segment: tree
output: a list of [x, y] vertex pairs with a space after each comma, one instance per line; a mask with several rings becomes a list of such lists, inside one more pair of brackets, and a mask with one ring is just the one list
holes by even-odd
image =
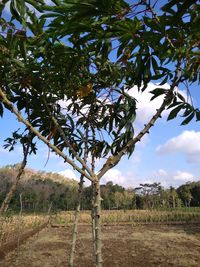
[[21, 177], [23, 173], [27, 163], [27, 159], [28, 155], [32, 153], [32, 152], [36, 153], [35, 143], [32, 143], [32, 134], [30, 133], [26, 136], [21, 135], [16, 132], [13, 133], [13, 138], [8, 138], [5, 140], [9, 143], [5, 145], [5, 148], [10, 147], [9, 151], [13, 150], [14, 149], [14, 145], [17, 143], [17, 139], [20, 139], [21, 145], [22, 143], [23, 153], [23, 159], [19, 168], [18, 173], [15, 180], [6, 195], [5, 198], [2, 203], [0, 210], [0, 214], [2, 214], [6, 212], [9, 207], [9, 205], [15, 192]]
[[190, 207], [190, 205], [195, 206], [199, 206], [200, 201], [199, 194], [199, 190], [200, 186], [199, 182], [190, 182], [192, 183], [187, 183], [177, 188], [177, 192], [182, 201], [186, 207]]
[[160, 183], [155, 183], [151, 184], [145, 183], [147, 184], [140, 184], [140, 187], [136, 188], [135, 189], [136, 194], [139, 194], [139, 196], [142, 196], [143, 204], [143, 208], [150, 209], [154, 208], [154, 207], [159, 205], [161, 194], [161, 189]]
[[[13, 19], [17, 20], [22, 29], [18, 30], [13, 22], [8, 21], [2, 17], [1, 24], [4, 30], [0, 40], [2, 53], [1, 57], [0, 82], [0, 112], [2, 116], [4, 107], [8, 109], [37, 137], [42, 140], [45, 144], [79, 172], [92, 182], [95, 189], [95, 199], [94, 203], [96, 231], [96, 266], [102, 266], [101, 245], [101, 234], [100, 179], [107, 171], [115, 166], [124, 155], [131, 155], [134, 150], [135, 144], [141, 140], [167, 108], [171, 110], [168, 119], [174, 119], [181, 110], [184, 118], [182, 125], [189, 123], [195, 116], [200, 121], [200, 110], [188, 103], [177, 90], [178, 84], [199, 82], [199, 57], [198, 4], [194, 1], [171, 1], [163, 6], [158, 16], [148, 1], [139, 1], [130, 6], [124, 1], [102, 1], [84, 0], [69, 1], [53, 0], [53, 6], [48, 6], [41, 0], [36, 3], [29, 1], [18, 2], [13, 0], [10, 5]], [[128, 94], [128, 90], [135, 84], [139, 90], [144, 91], [150, 81], [156, 81], [160, 84], [169, 83], [170, 89], [164, 89], [159, 87], [152, 91], [152, 100], [160, 95], [164, 96], [163, 103], [143, 129], [135, 137], [133, 125], [136, 114], [136, 100]], [[91, 167], [83, 161], [86, 127], [89, 128], [89, 152], [97, 158], [108, 157], [96, 176]], [[45, 14], [39, 17], [31, 11], [27, 4], [31, 4], [37, 9]], [[4, 1], [1, 7], [1, 12], [8, 1]], [[90, 137], [95, 130], [95, 141]], [[65, 103], [64, 109], [60, 104], [64, 99]], [[26, 118], [29, 111], [31, 116]], [[47, 17], [52, 19], [46, 21]]]
[[193, 206], [199, 206], [200, 204], [200, 183], [196, 183], [194, 186], [194, 187], [191, 188], [191, 192], [192, 196], [191, 198], [191, 202]]

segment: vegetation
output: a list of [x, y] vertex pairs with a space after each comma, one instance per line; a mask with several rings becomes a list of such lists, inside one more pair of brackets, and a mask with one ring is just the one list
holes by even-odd
[[[26, 169], [24, 174], [19, 183], [12, 200], [10, 206], [10, 210], [19, 211], [21, 207], [19, 195], [22, 194], [23, 211], [30, 212], [47, 212], [51, 201], [53, 204], [53, 209], [57, 211], [62, 210], [72, 210], [75, 208], [78, 188], [78, 184], [75, 180], [69, 179], [58, 174], [54, 173], [37, 172], [30, 169]], [[1, 202], [3, 201], [6, 194], [9, 190], [15, 180], [16, 176], [18, 172], [18, 164], [13, 166], [7, 166], [0, 169], [0, 183], [1, 187], [0, 196]]]
[[[157, 15], [154, 9], [154, 4], [150, 1], [137, 1], [132, 5], [123, 0], [115, 1], [76, 0], [72, 1], [53, 0], [52, 5], [48, 5], [42, 0], [36, 2], [28, 0], [21, 1], [11, 0], [4, 0], [0, 6], [1, 22], [0, 47], [1, 51], [0, 58], [1, 63], [0, 74], [0, 116], [6, 108], [15, 115], [25, 126], [18, 135], [20, 139], [29, 132], [33, 133], [32, 146], [38, 137], [53, 151], [85, 177], [92, 182], [94, 195], [93, 202], [95, 250], [96, 266], [102, 267], [101, 240], [101, 194], [100, 181], [103, 175], [120, 161], [124, 155], [130, 156], [134, 151], [135, 146], [149, 131], [160, 117], [165, 109], [170, 109], [168, 120], [173, 119], [181, 112], [183, 117], [182, 125], [186, 125], [193, 119], [200, 120], [200, 111], [190, 100], [188, 83], [192, 84], [200, 81], [199, 68], [199, 8], [198, 1], [170, 1], [162, 5]], [[158, 86], [152, 93], [152, 100], [160, 95], [164, 96], [163, 102], [152, 117], [136, 136], [133, 123], [137, 114], [137, 104], [135, 99], [129, 95], [129, 89], [135, 86], [142, 92], [146, 89], [150, 80], [156, 82]], [[95, 158], [104, 158], [104, 163], [98, 172], [84, 158], [86, 140], [88, 144], [87, 151]], [[188, 99], [184, 98], [176, 88], [181, 85], [185, 85], [188, 93]], [[4, 16], [5, 6], [9, 3], [11, 17]], [[152, 203], [145, 194], [146, 206], [153, 207]], [[169, 84], [169, 89], [160, 88], [165, 82]], [[38, 12], [32, 12], [33, 6]], [[187, 205], [191, 204], [188, 196]], [[176, 205], [175, 199], [172, 205]], [[8, 141], [13, 142], [12, 138]]]
[[20, 238], [21, 234], [40, 225], [45, 222], [46, 218], [46, 216], [42, 215], [35, 215], [31, 215], [21, 216], [17, 215], [3, 216], [0, 217], [0, 246], [1, 246], [15, 238]]
[[[105, 225], [119, 225], [128, 224], [132, 225], [151, 224], [159, 224], [163, 225], [168, 224], [195, 223], [199, 223], [200, 219], [200, 208], [191, 209], [187, 209], [179, 208], [180, 209], [166, 210], [112, 210], [110, 211], [106, 210], [102, 211], [102, 223]], [[62, 212], [57, 214], [53, 221], [54, 225], [70, 226], [74, 221], [74, 213], [71, 211], [67, 212]], [[80, 214], [80, 223], [85, 224], [91, 224], [90, 211], [82, 211]]]
[[[156, 210], [179, 210], [185, 208], [200, 207], [200, 182], [193, 182], [182, 185], [175, 189], [172, 187], [165, 189], [158, 183], [148, 184], [141, 184], [140, 187], [127, 189], [117, 184], [113, 184], [112, 182], [108, 182], [104, 185], [101, 185], [102, 209], [107, 210], [128, 210], [133, 209]], [[30, 169], [26, 169], [23, 175], [12, 200], [10, 207], [10, 211], [19, 212], [21, 208], [20, 197], [20, 193], [22, 196], [23, 212], [47, 212], [51, 202], [52, 204], [52, 211], [56, 212], [70, 210], [75, 210], [78, 197], [78, 182], [72, 179], [64, 177], [55, 173], [38, 172]], [[10, 165], [0, 168], [0, 204], [12, 185], [18, 172], [19, 164], [15, 165]], [[91, 209], [92, 186], [84, 187], [83, 188], [80, 207], [83, 210], [87, 210]]]

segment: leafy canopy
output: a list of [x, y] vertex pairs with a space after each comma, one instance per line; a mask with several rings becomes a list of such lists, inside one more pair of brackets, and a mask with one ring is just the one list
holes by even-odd
[[[121, 0], [116, 1], [112, 0], [105, 1], [89, 0], [85, 1], [75, 0], [69, 1], [53, 0], [51, 5], [46, 5], [44, 1], [22, 1], [10, 0], [11, 20], [4, 15], [7, 1], [3, 1], [0, 7], [1, 17], [0, 52], [0, 86], [14, 105], [26, 116], [29, 122], [45, 137], [53, 142], [61, 151], [67, 148], [73, 157], [72, 149], [82, 157], [87, 130], [89, 131], [88, 144], [90, 152], [96, 157], [104, 157], [109, 154], [117, 155], [122, 152], [131, 155], [134, 149], [134, 145], [130, 146], [130, 142], [134, 137], [134, 122], [137, 112], [137, 101], [129, 95], [129, 89], [136, 85], [138, 89], [144, 91], [147, 87], [149, 82], [153, 81], [161, 85], [169, 82], [171, 89], [167, 90], [159, 87], [152, 91], [152, 100], [163, 94], [166, 100], [162, 109], [167, 108], [171, 109], [168, 120], [175, 118], [179, 112], [183, 111], [183, 125], [188, 123], [195, 117], [199, 122], [200, 118], [199, 109], [190, 104], [176, 89], [179, 84], [199, 82], [200, 77], [199, 72], [199, 11], [198, 1], [177, 1], [173, 0], [162, 6], [157, 15], [154, 9], [154, 4], [150, 5], [150, 1], [135, 1], [131, 4]], [[59, 124], [68, 140], [67, 146], [58, 128]], [[0, 116], [7, 106], [0, 103]]]

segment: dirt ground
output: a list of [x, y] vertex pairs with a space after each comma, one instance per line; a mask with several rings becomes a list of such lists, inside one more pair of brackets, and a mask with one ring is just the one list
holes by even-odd
[[[139, 226], [124, 225], [120, 226], [103, 226], [103, 249], [104, 267], [147, 267], [160, 266], [165, 267], [169, 266], [180, 267], [200, 267], [200, 226], [189, 225], [165, 226], [152, 225], [144, 226]], [[70, 249], [71, 231], [72, 227], [63, 227], [55, 228], [49, 227], [44, 229], [38, 234], [29, 239], [15, 250], [6, 255], [5, 259], [0, 262], [0, 267], [57, 267], [68, 266], [68, 260]], [[91, 230], [90, 226], [84, 225], [79, 226], [79, 238], [77, 244], [77, 251], [75, 261], [75, 267], [90, 267], [94, 266], [92, 258], [92, 253]]]

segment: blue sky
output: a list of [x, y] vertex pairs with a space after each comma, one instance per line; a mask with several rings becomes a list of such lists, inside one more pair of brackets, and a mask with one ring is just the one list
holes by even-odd
[[[102, 183], [109, 181], [120, 184], [127, 187], [134, 187], [145, 182], [160, 182], [164, 187], [173, 186], [177, 186], [186, 182], [191, 181], [200, 180], [200, 131], [199, 122], [193, 121], [188, 126], [180, 126], [182, 119], [179, 115], [176, 120], [166, 122], [167, 112], [165, 112], [162, 119], [159, 120], [149, 133], [141, 142], [137, 144], [134, 152], [130, 159], [124, 157], [121, 162], [106, 174], [102, 179]], [[61, 172], [69, 178], [78, 178], [79, 174], [77, 173], [59, 157], [51, 153], [50, 158], [46, 166], [45, 165], [48, 154], [48, 148], [39, 141], [38, 144], [38, 153], [29, 157], [28, 162], [28, 167], [39, 170], [55, 172]], [[19, 144], [12, 153], [2, 148], [3, 141], [6, 137], [10, 136], [12, 131], [24, 126], [19, 123], [15, 117], [6, 110], [4, 116], [0, 121], [0, 166], [17, 163], [22, 160], [22, 149]], [[153, 114], [155, 109], [159, 106], [162, 101], [162, 97], [157, 98], [155, 101], [151, 102], [149, 100], [151, 96], [148, 91], [156, 86], [151, 83], [145, 92], [139, 95], [134, 88], [129, 91], [130, 94], [135, 96], [139, 100], [137, 117], [134, 125], [137, 133]], [[191, 92], [193, 96], [193, 100], [196, 105], [200, 106], [200, 100], [198, 96], [198, 85], [191, 87]], [[97, 162], [97, 170], [102, 166], [102, 161]]]
[[[136, 148], [129, 160], [125, 156], [122, 160], [116, 167], [108, 172], [102, 179], [102, 183], [109, 181], [120, 184], [127, 187], [133, 187], [137, 186], [141, 183], [148, 182], [160, 182], [164, 187], [173, 186], [177, 186], [186, 182], [191, 181], [200, 180], [200, 129], [199, 122], [192, 121], [188, 126], [180, 126], [181, 118], [179, 117], [175, 120], [166, 122], [167, 112], [164, 115], [151, 130], [149, 135], [144, 138], [141, 142], [136, 145]], [[68, 177], [74, 178], [78, 179], [79, 175], [68, 165], [60, 158], [52, 153], [50, 154], [50, 158], [46, 166], [45, 165], [48, 155], [48, 148], [38, 140], [38, 152], [36, 156], [32, 155], [28, 160], [28, 167], [39, 170], [57, 172], [61, 172]], [[0, 121], [0, 167], [9, 164], [19, 163], [22, 159], [22, 149], [20, 145], [16, 147], [15, 151], [10, 153], [6, 150], [2, 148], [4, 138], [11, 136], [11, 132], [22, 126], [14, 116], [6, 110], [3, 117]], [[156, 107], [159, 107], [162, 101], [162, 97], [157, 98], [155, 101], [151, 102], [149, 100], [151, 96], [148, 92], [156, 86], [150, 83], [148, 88], [142, 95], [138, 94], [134, 88], [129, 91], [130, 94], [138, 99], [138, 109], [137, 118], [134, 125], [136, 132], [142, 129], [143, 125], [148, 122], [148, 119], [154, 114]], [[192, 85], [190, 89], [195, 106], [200, 108], [199, 85]], [[180, 86], [179, 90], [185, 95], [185, 88]], [[102, 161], [97, 163], [97, 170], [102, 166]]]

